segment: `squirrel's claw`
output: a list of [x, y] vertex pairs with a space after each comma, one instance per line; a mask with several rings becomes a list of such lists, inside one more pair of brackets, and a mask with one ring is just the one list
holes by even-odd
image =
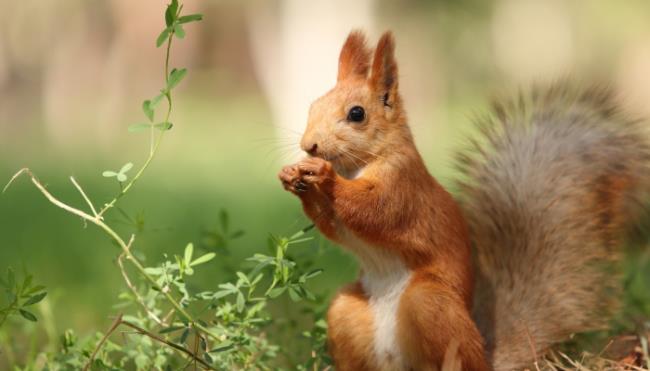
[[294, 189], [299, 192], [306, 192], [308, 189], [308, 185], [302, 181], [301, 180], [297, 180], [293, 186]]

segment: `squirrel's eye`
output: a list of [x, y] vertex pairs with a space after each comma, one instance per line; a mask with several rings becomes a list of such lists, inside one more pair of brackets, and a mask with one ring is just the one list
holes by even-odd
[[358, 123], [363, 121], [365, 117], [365, 113], [364, 109], [360, 106], [353, 106], [348, 113], [347, 120], [352, 122], [356, 122]]

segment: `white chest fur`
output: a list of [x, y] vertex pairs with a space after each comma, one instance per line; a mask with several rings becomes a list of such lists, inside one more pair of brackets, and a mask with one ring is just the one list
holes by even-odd
[[373, 313], [374, 333], [374, 350], [376, 363], [381, 370], [406, 370], [407, 368], [397, 341], [396, 326], [398, 309], [401, 296], [411, 277], [411, 272], [398, 257], [380, 248], [368, 245], [356, 237], [349, 231], [344, 231], [344, 245], [353, 251], [359, 258], [363, 270], [361, 280], [364, 291], [369, 297], [369, 303]]

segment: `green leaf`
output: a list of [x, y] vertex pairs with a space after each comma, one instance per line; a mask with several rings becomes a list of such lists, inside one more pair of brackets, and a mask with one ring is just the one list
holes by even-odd
[[236, 307], [238, 312], [242, 312], [245, 306], [245, 298], [244, 296], [240, 291], [237, 295], [236, 303]]
[[201, 14], [192, 14], [190, 15], [182, 16], [178, 18], [178, 22], [179, 24], [183, 24], [197, 21], [201, 21], [203, 19], [203, 15]]
[[305, 227], [290, 237], [289, 240], [293, 240], [292, 241], [300, 237], [315, 227], [315, 226], [316, 225], [312, 224], [306, 227]]
[[191, 262], [192, 257], [194, 248], [192, 243], [188, 243], [184, 251], [184, 261], [186, 266], [189, 266]]
[[184, 344], [186, 341], [190, 331], [188, 327], [182, 334], [180, 338], [179, 339], [179, 343]]
[[306, 238], [295, 239], [288, 242], [291, 244], [295, 244], [303, 242], [310, 241], [314, 239], [314, 237], [304, 237]]
[[165, 12], [165, 22], [168, 27], [172, 25], [174, 21], [174, 19], [176, 15], [174, 10], [173, 10], [171, 5], [169, 6], [168, 6]]
[[105, 171], [102, 174], [103, 177], [114, 177], [118, 175], [118, 173], [113, 171], [107, 171], [109, 170]]
[[260, 282], [260, 281], [263, 277], [263, 273], [259, 273], [253, 280], [251, 283], [251, 286], [253, 286]]
[[171, 11], [175, 18], [178, 11], [178, 0], [172, 0], [169, 6], [168, 7]]
[[174, 125], [170, 122], [160, 122], [162, 123], [155, 124], [154, 127], [162, 131], [166, 131], [171, 129], [173, 126]]
[[190, 266], [194, 266], [205, 263], [210, 261], [216, 257], [216, 254], [212, 252], [204, 255], [191, 262]]
[[171, 326], [166, 328], [165, 328], [160, 331], [159, 330], [159, 334], [164, 334], [174, 332], [185, 328], [185, 326]]
[[31, 288], [24, 294], [31, 295], [44, 290], [46, 287], [42, 285], [37, 285]]
[[23, 305], [23, 307], [35, 304], [41, 301], [45, 298], [47, 294], [46, 292], [42, 292], [42, 293], [31, 296]]
[[26, 275], [23, 281], [22, 287], [20, 291], [22, 295], [25, 295], [26, 290], [30, 287], [33, 279], [33, 276], [25, 272]]
[[215, 292], [213, 296], [213, 299], [219, 299], [229, 295], [233, 294], [233, 291], [229, 290], [221, 290], [216, 292]]
[[269, 297], [273, 299], [278, 297], [288, 288], [285, 286], [281, 287], [277, 287], [271, 290], [268, 294]]
[[307, 279], [310, 279], [319, 275], [323, 272], [323, 269], [315, 269], [308, 273], [303, 276]]
[[121, 173], [117, 174], [117, 180], [120, 182], [125, 182], [127, 180], [127, 176], [124, 174]]
[[242, 272], [238, 271], [236, 274], [242, 282], [248, 283], [250, 282], [247, 276]]
[[292, 300], [292, 301], [297, 302], [302, 300], [302, 298], [300, 294], [297, 290], [292, 287], [289, 287], [289, 295]]
[[222, 352], [230, 349], [234, 347], [235, 344], [231, 341], [224, 341], [224, 342], [220, 344], [216, 347], [209, 351], [209, 353], [211, 353]]
[[171, 28], [165, 28], [159, 35], [156, 41], [156, 46], [159, 47], [167, 40], [171, 31]]
[[28, 311], [23, 309], [19, 309], [19, 314], [20, 312], [21, 316], [28, 320], [33, 322], [37, 322], [37, 319], [35, 315]]
[[151, 126], [150, 124], [144, 123], [137, 123], [139, 124], [134, 124], [129, 126], [127, 130], [129, 131], [127, 132], [137, 132], [145, 130], [150, 128]]
[[120, 170], [119, 172], [122, 174], [124, 174], [129, 171], [129, 170], [133, 168], [133, 163], [129, 162], [124, 165], [123, 166]]
[[316, 300], [316, 298], [314, 294], [310, 291], [305, 288], [306, 287], [301, 287], [303, 294], [303, 296], [307, 298], [307, 299], [312, 301]]
[[154, 115], [154, 111], [151, 106], [151, 101], [149, 100], [145, 100], [142, 105], [142, 109], [144, 113], [149, 120], [149, 121], [153, 121]]
[[[134, 360], [137, 370], [141, 370], [146, 369], [148, 364], [149, 364], [149, 358], [146, 354], [140, 353], [139, 353], [135, 356]], [[102, 363], [101, 359], [96, 359], [95, 362], [97, 368], [99, 369], [104, 368], [109, 368], [107, 367], [102, 367], [103, 361]], [[97, 364], [98, 362], [99, 360], [99, 364]]]
[[183, 28], [180, 24], [177, 24], [174, 28], [174, 33], [179, 39], [183, 39], [185, 36], [185, 32]]
[[167, 89], [168, 91], [172, 89], [177, 86], [187, 73], [187, 68], [183, 68], [179, 70], [177, 69], [173, 69], [170, 74], [167, 84]]
[[160, 275], [163, 273], [163, 269], [159, 267], [148, 267], [144, 269], [145, 271], [145, 273], [152, 275]]
[[165, 95], [162, 93], [156, 96], [152, 99], [150, 104], [150, 108], [155, 109], [159, 104], [161, 102]]
[[235, 285], [229, 282], [224, 284], [219, 284], [218, 287], [224, 290], [231, 290], [229, 291], [234, 292], [238, 291], [238, 289]]

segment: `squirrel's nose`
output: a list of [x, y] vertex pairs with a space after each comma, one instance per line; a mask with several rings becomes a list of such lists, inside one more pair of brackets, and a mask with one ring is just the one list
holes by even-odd
[[318, 146], [317, 143], [313, 143], [311, 146], [307, 145], [302, 149], [306, 150], [304, 151], [313, 156], [314, 156], [317, 154], [317, 150]]

